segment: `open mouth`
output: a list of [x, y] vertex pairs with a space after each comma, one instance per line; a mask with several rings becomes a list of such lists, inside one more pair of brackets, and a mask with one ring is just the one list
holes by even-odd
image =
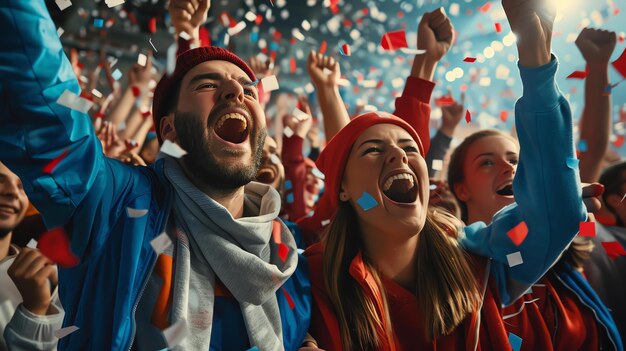
[[239, 144], [243, 142], [247, 139], [249, 132], [248, 121], [244, 116], [238, 113], [231, 112], [220, 117], [215, 124], [214, 130], [218, 137], [219, 137], [225, 141], [235, 144]]
[[261, 167], [258, 172], [256, 178], [257, 181], [266, 184], [272, 184], [276, 177], [276, 173], [272, 168], [268, 167]]
[[513, 187], [512, 184], [507, 184], [495, 192], [499, 195], [502, 196], [512, 196], [514, 195], [513, 191]]
[[415, 202], [417, 199], [418, 191], [416, 181], [413, 175], [409, 173], [398, 173], [388, 177], [383, 184], [382, 190], [384, 195], [391, 200], [397, 203], [402, 203], [407, 204]]
[[18, 211], [16, 207], [5, 205], [0, 205], [0, 212], [10, 214], [14, 214], [18, 213]]

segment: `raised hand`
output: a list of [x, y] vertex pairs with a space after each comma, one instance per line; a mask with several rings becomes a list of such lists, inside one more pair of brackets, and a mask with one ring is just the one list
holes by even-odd
[[588, 64], [600, 64], [607, 65], [615, 48], [617, 40], [616, 32], [589, 28], [584, 28], [576, 39], [576, 45]]
[[148, 51], [146, 65], [142, 66], [137, 63], [133, 65], [129, 72], [129, 84], [137, 86], [142, 89], [147, 89], [149, 83], [152, 78], [152, 69], [153, 65], [152, 60], [152, 51]]
[[310, 108], [306, 97], [301, 96], [298, 101], [300, 106], [299, 105], [299, 109], [308, 115], [304, 117], [298, 117], [290, 115], [286, 116], [284, 122], [284, 126], [288, 127], [294, 131], [294, 134], [304, 139], [310, 131], [313, 122]]
[[168, 7], [171, 19], [177, 34], [185, 32], [193, 37], [198, 38], [197, 34], [200, 26], [207, 20], [208, 15], [208, 11], [210, 7], [210, 0], [170, 0]]
[[556, 16], [556, 6], [553, 1], [543, 0], [502, 0], [502, 4], [512, 30], [517, 35], [517, 43], [520, 61], [520, 65], [528, 67], [536, 67], [549, 63], [551, 58], [551, 41], [553, 24]]
[[449, 51], [453, 43], [455, 36], [453, 27], [443, 8], [438, 9], [424, 14], [418, 26], [417, 48], [426, 50], [425, 56], [434, 61], [440, 61], [443, 56]]
[[[307, 70], [312, 82], [317, 88], [324, 87], [338, 87], [339, 80], [341, 76], [339, 63], [333, 58], [329, 56], [325, 56], [318, 52], [311, 52], [308, 57]], [[324, 71], [326, 69], [331, 72], [327, 75]]]
[[23, 248], [8, 269], [7, 273], [14, 283], [21, 295], [23, 300], [23, 306], [31, 312], [35, 314], [42, 315], [50, 314], [55, 312], [49, 310], [51, 303], [51, 296], [52, 292], [58, 283], [58, 279], [56, 266], [37, 249]]
[[[465, 109], [464, 102], [465, 104], [465, 93], [462, 91], [460, 103], [456, 99], [453, 104], [441, 107], [442, 111], [442, 125], [440, 129], [443, 133], [449, 137], [452, 137], [454, 131], [463, 117]], [[448, 95], [451, 96], [452, 94], [450, 90], [448, 90]]]
[[278, 73], [278, 67], [275, 66], [274, 62], [270, 59], [266, 60], [262, 60], [259, 56], [253, 56], [249, 58], [250, 68], [254, 71], [255, 75], [258, 79], [261, 79], [268, 76], [275, 75]]

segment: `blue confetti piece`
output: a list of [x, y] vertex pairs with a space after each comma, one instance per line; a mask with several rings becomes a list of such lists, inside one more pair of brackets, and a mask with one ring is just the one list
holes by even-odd
[[613, 86], [611, 84], [607, 85], [604, 89], [604, 95], [610, 95], [612, 92]]
[[252, 32], [250, 35], [250, 39], [252, 43], [257, 43], [259, 38], [259, 33], [257, 32]]
[[111, 75], [116, 81], [119, 80], [122, 76], [122, 72], [118, 69], [116, 69]]
[[522, 339], [518, 336], [512, 333], [509, 333], [509, 342], [511, 346], [514, 351], [519, 351], [521, 347], [522, 341]]
[[291, 190], [292, 188], [292, 184], [291, 180], [286, 180], [285, 183], [285, 189], [287, 190]]
[[279, 51], [280, 47], [280, 45], [278, 43], [274, 42], [273, 41], [270, 45], [270, 50], [273, 51]]
[[377, 206], [378, 206], [378, 202], [374, 199], [374, 197], [367, 192], [364, 192], [361, 196], [357, 201], [357, 204], [365, 211], [367, 211]]
[[293, 193], [290, 193], [288, 194], [286, 199], [287, 203], [294, 203], [294, 197]]
[[580, 152], [586, 152], [587, 150], [587, 142], [584, 140], [579, 140], [577, 148]]
[[100, 18], [96, 18], [95, 20], [94, 18], [94, 27], [98, 28], [102, 28], [104, 24], [104, 20]]
[[567, 166], [572, 169], [575, 170], [577, 170], [579, 166], [579, 160], [575, 158], [567, 158], [566, 161]]
[[257, 79], [257, 80], [254, 81], [249, 83], [245, 84], [245, 86], [255, 86], [261, 81]]
[[256, 346], [253, 347], [245, 351], [260, 351], [258, 347]]

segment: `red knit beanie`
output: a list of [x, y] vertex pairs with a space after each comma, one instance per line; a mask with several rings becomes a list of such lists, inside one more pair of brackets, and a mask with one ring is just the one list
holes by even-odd
[[159, 143], [163, 142], [160, 133], [160, 122], [163, 117], [168, 114], [170, 107], [169, 105], [173, 99], [173, 94], [178, 94], [178, 88], [183, 78], [187, 72], [197, 65], [204, 62], [214, 60], [219, 60], [231, 62], [243, 70], [252, 81], [256, 81], [255, 74], [247, 64], [240, 58], [233, 53], [220, 47], [211, 46], [209, 47], [200, 47], [186, 51], [177, 57], [175, 71], [170, 75], [164, 75], [155, 88], [152, 107], [154, 124]]
[[316, 162], [319, 169], [325, 176], [325, 191], [317, 204], [313, 215], [299, 220], [298, 224], [309, 244], [317, 240], [310, 236], [319, 236], [325, 224], [334, 216], [339, 204], [339, 194], [346, 164], [353, 145], [362, 133], [370, 127], [380, 123], [394, 124], [406, 130], [417, 143], [420, 153], [424, 156], [425, 151], [419, 136], [412, 126], [400, 118], [386, 112], [370, 112], [354, 118], [334, 136], [321, 153]]

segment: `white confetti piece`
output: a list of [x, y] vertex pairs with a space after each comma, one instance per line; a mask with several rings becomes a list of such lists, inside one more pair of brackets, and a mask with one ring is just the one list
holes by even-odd
[[58, 98], [57, 103], [58, 104], [69, 108], [75, 110], [85, 113], [93, 107], [93, 102], [82, 98], [78, 95], [75, 94], [69, 90], [65, 90], [62, 95]]
[[38, 241], [34, 239], [32, 237], [26, 246], [33, 249], [36, 249], [37, 247]]
[[519, 251], [506, 255], [509, 266], [512, 267], [519, 265], [523, 263], [523, 260], [520, 252]]
[[138, 56], [137, 62], [140, 66], [145, 67], [147, 63], [147, 56], [145, 54], [141, 53]]
[[180, 158], [188, 153], [179, 146], [179, 145], [168, 140], [165, 140], [163, 144], [160, 149], [160, 151], [166, 154], [176, 158]]
[[257, 16], [257, 15], [251, 11], [248, 11], [245, 15], [244, 17], [249, 21], [255, 21]]
[[111, 75], [113, 79], [118, 80], [122, 77], [122, 72], [118, 69], [116, 69]]
[[191, 37], [187, 32], [183, 31], [179, 33], [179, 37], [183, 39], [184, 40], [188, 41], [192, 38]]
[[270, 159], [270, 160], [273, 164], [277, 165], [281, 163], [281, 159], [275, 154], [271, 154]]
[[296, 107], [293, 111], [292, 114], [297, 120], [302, 121], [303, 121], [309, 118], [310, 116], [306, 113], [302, 111]]
[[71, 6], [72, 4], [70, 0], [55, 0], [55, 2], [61, 11], [62, 11]]
[[325, 175], [317, 168], [313, 168], [311, 172], [316, 177], [323, 180], [324, 178], [325, 180]]
[[406, 54], [420, 55], [426, 53], [426, 50], [419, 49], [405, 48], [401, 48], [400, 51]]
[[432, 169], [436, 171], [441, 171], [443, 168], [443, 162], [444, 161], [435, 159], [435, 160], [432, 161]]
[[61, 37], [64, 32], [64, 29], [61, 27], [60, 26], [57, 30], [57, 36], [60, 37]]
[[246, 28], [247, 24], [243, 21], [239, 22], [235, 25], [235, 26], [228, 29], [228, 33], [231, 37], [232, 36], [239, 34], [242, 30]]
[[284, 135], [289, 138], [293, 136], [294, 134], [294, 132], [290, 127], [286, 126], [283, 131]]
[[148, 213], [148, 209], [136, 209], [128, 207], [126, 208], [128, 217], [133, 218], [139, 218], [143, 217]]
[[103, 94], [96, 89], [94, 89], [96, 88], [92, 89], [91, 94], [96, 97], [98, 98], [102, 98], [103, 96]]
[[149, 42], [155, 52], [158, 52], [151, 40], [151, 38], [149, 38]]
[[54, 336], [59, 339], [60, 339], [78, 330], [80, 328], [75, 326], [70, 326], [68, 327], [62, 328], [58, 330], [54, 331]]
[[182, 319], [163, 331], [164, 336], [167, 342], [169, 347], [172, 348], [178, 345], [188, 336], [189, 332], [186, 320]]
[[324, 220], [322, 220], [321, 223], [322, 226], [327, 226], [330, 222], [330, 220], [328, 219]]
[[261, 81], [262, 86], [264, 92], [270, 92], [278, 89], [279, 85], [277, 79], [275, 75], [271, 75], [271, 76], [264, 77]]
[[126, 0], [106, 0], [105, 2], [109, 8], [115, 7], [120, 5], [126, 2], [124, 1]]
[[159, 254], [165, 251], [172, 243], [171, 239], [169, 237], [166, 233], [161, 233], [159, 236], [152, 240], [151, 241], [150, 243], [156, 253]]

